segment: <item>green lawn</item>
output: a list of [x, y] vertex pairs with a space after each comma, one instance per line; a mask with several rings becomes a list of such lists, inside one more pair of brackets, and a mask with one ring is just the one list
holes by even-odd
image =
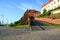
[[24, 28], [28, 28], [30, 26], [28, 25], [21, 25], [19, 26], [15, 26], [15, 28], [19, 28], [23, 29]]
[[60, 28], [60, 24], [55, 24], [43, 21], [42, 22], [44, 23], [52, 26], [56, 28]]
[[[11, 26], [13, 27], [9, 26], [11, 28], [21, 29], [30, 27], [28, 26], [30, 25], [28, 25], [21, 25], [17, 26]], [[8, 27], [8, 26], [7, 25], [7, 27]]]
[[[60, 13], [56, 13], [58, 14], [52, 14], [49, 16], [45, 16], [53, 19], [60, 19]], [[56, 28], [60, 28], [60, 24], [56, 24], [50, 23], [43, 21], [42, 22], [55, 27]]]
[[60, 19], [60, 13], [56, 13], [58, 14], [52, 14], [49, 16], [47, 17], [58, 19]]

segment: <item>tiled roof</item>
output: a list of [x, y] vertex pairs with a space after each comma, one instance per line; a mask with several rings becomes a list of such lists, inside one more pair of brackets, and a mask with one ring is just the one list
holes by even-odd
[[42, 8], [48, 4], [54, 0], [49, 0], [49, 2], [43, 5]]

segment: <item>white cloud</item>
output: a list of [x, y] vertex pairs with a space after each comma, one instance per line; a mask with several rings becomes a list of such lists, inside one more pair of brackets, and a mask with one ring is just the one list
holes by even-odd
[[30, 4], [25, 3], [21, 3], [21, 4], [18, 8], [25, 11], [25, 10], [30, 9], [34, 9], [34, 4], [33, 6]]
[[18, 8], [24, 11], [27, 9], [21, 6], [18, 7]]

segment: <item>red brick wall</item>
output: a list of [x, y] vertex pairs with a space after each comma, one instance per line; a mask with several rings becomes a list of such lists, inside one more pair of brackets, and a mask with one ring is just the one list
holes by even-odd
[[49, 22], [49, 23], [60, 24], [60, 19], [56, 19], [46, 18], [35, 18], [35, 20], [39, 20]]

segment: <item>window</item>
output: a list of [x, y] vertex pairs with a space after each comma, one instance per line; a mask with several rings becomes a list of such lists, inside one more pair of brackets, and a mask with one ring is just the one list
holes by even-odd
[[54, 4], [56, 3], [55, 1]]
[[58, 0], [57, 0], [58, 2], [60, 1]]
[[53, 5], [52, 2], [51, 5]]
[[48, 5], [48, 7], [49, 7], [49, 6]]

